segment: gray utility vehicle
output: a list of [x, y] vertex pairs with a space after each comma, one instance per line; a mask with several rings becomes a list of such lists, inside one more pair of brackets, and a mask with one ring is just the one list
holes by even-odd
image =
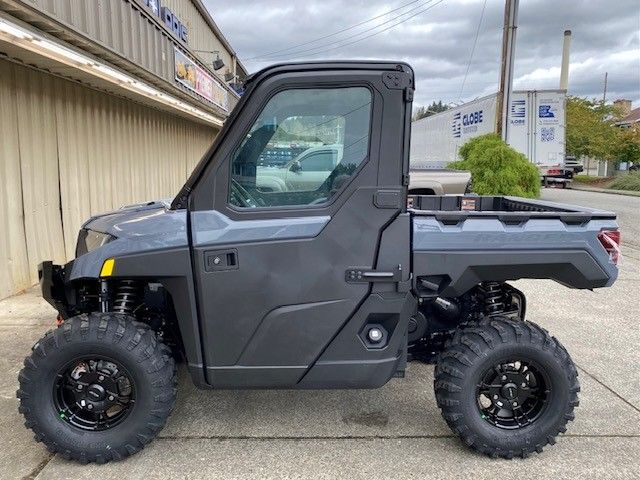
[[[394, 377], [404, 377], [409, 359], [435, 361], [435, 395], [447, 423], [467, 444], [485, 454], [509, 458], [542, 450], [573, 419], [579, 388], [576, 369], [561, 343], [535, 324], [525, 320], [525, 295], [505, 282], [522, 278], [550, 278], [575, 289], [611, 286], [617, 276], [618, 228], [612, 213], [515, 198], [467, 196], [415, 196], [407, 208], [409, 145], [414, 76], [408, 64], [380, 62], [338, 62], [278, 65], [256, 73], [247, 82], [247, 90], [214, 143], [173, 201], [136, 205], [89, 219], [79, 233], [76, 259], [61, 267], [45, 261], [39, 268], [43, 295], [59, 312], [58, 326], [35, 344], [19, 375], [19, 408], [38, 441], [67, 459], [102, 463], [132, 455], [151, 441], [164, 425], [176, 401], [176, 361], [183, 359], [196, 386], [209, 388], [356, 389], [381, 387]], [[261, 190], [257, 161], [272, 136], [291, 137], [340, 144], [340, 159], [315, 189]]]

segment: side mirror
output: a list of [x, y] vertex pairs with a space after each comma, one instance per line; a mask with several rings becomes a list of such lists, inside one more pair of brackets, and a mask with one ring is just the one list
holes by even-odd
[[298, 173], [302, 171], [302, 167], [299, 161], [295, 160], [290, 167], [290, 171], [296, 173]]

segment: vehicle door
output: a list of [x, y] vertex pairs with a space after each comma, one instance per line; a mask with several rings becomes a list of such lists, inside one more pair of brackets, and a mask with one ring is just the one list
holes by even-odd
[[[408, 167], [408, 154], [403, 150], [408, 141], [408, 115], [405, 89], [389, 76], [401, 77], [405, 85], [412, 82], [412, 74], [389, 64], [351, 64], [317, 69], [312, 66], [281, 66], [257, 75], [214, 146], [189, 199], [190, 230], [197, 299], [207, 379], [215, 387], [292, 387], [296, 385], [369, 294], [371, 284], [347, 276], [354, 266], [375, 267], [382, 230], [406, 208], [406, 190], [402, 178]], [[263, 169], [256, 166], [266, 150], [288, 143], [305, 146], [312, 147], [319, 142], [339, 145], [342, 156], [332, 167], [313, 171], [313, 181], [288, 182], [284, 192], [260, 188]]]

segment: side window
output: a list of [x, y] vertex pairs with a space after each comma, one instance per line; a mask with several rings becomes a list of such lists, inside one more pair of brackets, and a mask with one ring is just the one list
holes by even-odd
[[371, 106], [372, 98], [369, 89], [362, 87], [293, 89], [280, 92], [271, 98], [232, 157], [229, 204], [243, 208], [316, 205], [327, 203], [353, 175], [358, 166], [366, 160], [369, 146]]
[[[331, 172], [335, 167], [337, 163], [337, 155], [335, 150], [323, 150], [311, 154], [300, 160], [299, 171], [310, 172]], [[298, 169], [298, 165], [294, 163], [294, 170]]]

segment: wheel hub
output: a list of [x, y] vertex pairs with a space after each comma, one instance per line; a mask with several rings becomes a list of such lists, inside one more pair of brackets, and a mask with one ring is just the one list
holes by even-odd
[[540, 370], [528, 362], [517, 360], [501, 363], [486, 371], [477, 387], [478, 405], [482, 418], [497, 427], [507, 429], [521, 428], [528, 425], [537, 419], [546, 403], [549, 392], [548, 383]]
[[516, 384], [511, 382], [510, 382], [506, 384], [501, 388], [501, 393], [503, 397], [507, 400], [511, 401], [515, 400], [518, 396], [518, 388]]
[[133, 385], [130, 378], [119, 365], [113, 362], [99, 359], [91, 359], [78, 362], [72, 366], [64, 369], [64, 373], [59, 373], [54, 392], [60, 418], [79, 428], [89, 430], [102, 430], [110, 428], [121, 421], [128, 413], [135, 401], [133, 394]]
[[98, 384], [92, 384], [87, 390], [87, 397], [94, 401], [99, 401], [105, 399], [106, 392], [102, 386]]

